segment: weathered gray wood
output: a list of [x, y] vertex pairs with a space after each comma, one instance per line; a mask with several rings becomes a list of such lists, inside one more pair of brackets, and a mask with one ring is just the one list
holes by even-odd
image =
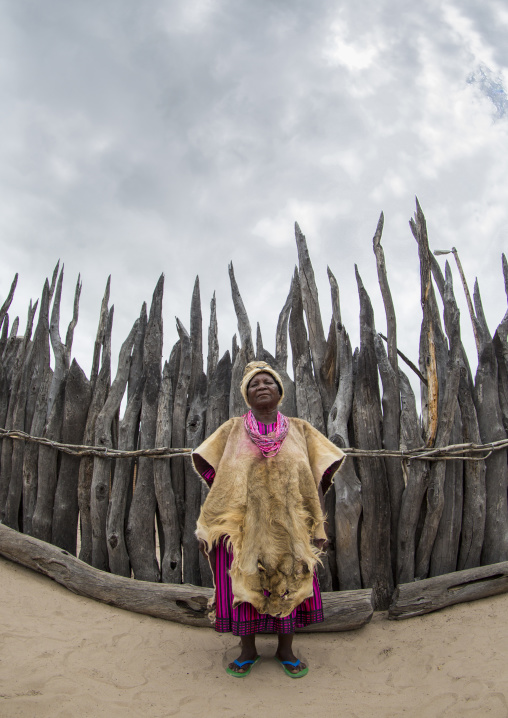
[[[122, 576], [131, 577], [131, 568], [125, 538], [125, 529], [126, 519], [130, 506], [129, 501], [132, 497], [133, 459], [123, 459], [117, 462], [108, 510], [106, 525], [106, 532], [109, 566], [111, 572]], [[124, 416], [119, 425], [119, 433], [118, 448], [124, 450], [131, 450], [137, 447], [137, 440], [142, 399], [145, 379], [140, 375], [136, 386], [132, 385]], [[145, 326], [142, 330], [144, 336]]]
[[[434, 445], [438, 447], [448, 445], [455, 418], [460, 374], [461, 345], [460, 338], [460, 317], [453, 293], [451, 271], [447, 268], [446, 278], [444, 314], [446, 331], [449, 339], [450, 349], [447, 363], [446, 382], [442, 404], [440, 401], [437, 432]], [[433, 462], [430, 472], [429, 486], [427, 492], [427, 510], [420, 540], [418, 544], [415, 573], [418, 578], [424, 578], [428, 575], [433, 545], [435, 541], [444, 506], [444, 486], [446, 470], [446, 461]], [[444, 571], [438, 560], [432, 567], [432, 571]]]
[[16, 273], [13, 280], [7, 297], [4, 302], [0, 308], [0, 327], [2, 325], [12, 302], [18, 279], [18, 273]]
[[50, 332], [51, 342], [55, 359], [55, 363], [52, 384], [49, 394], [48, 401], [48, 416], [49, 414], [59, 389], [60, 384], [66, 376], [70, 366], [70, 360], [74, 331], [78, 320], [79, 312], [79, 302], [82, 286], [79, 274], [76, 286], [74, 299], [73, 314], [67, 330], [65, 345], [61, 340], [59, 327], [60, 317], [60, 308], [64, 269], [63, 264], [56, 287], [50, 325]]
[[[185, 427], [187, 415], [187, 400], [191, 369], [191, 343], [190, 336], [181, 322], [177, 318], [177, 329], [180, 340], [180, 357], [177, 382], [174, 398], [173, 419], [172, 446], [176, 448], [185, 446]], [[175, 457], [172, 461], [171, 469], [173, 486], [181, 531], [183, 531], [185, 516], [185, 471], [183, 457]]]
[[[334, 515], [335, 523], [336, 557], [339, 586], [341, 590], [359, 589], [361, 585], [359, 550], [359, 522], [362, 510], [361, 485], [352, 459], [347, 459], [335, 479], [335, 508]], [[338, 304], [335, 311], [338, 350], [337, 373], [340, 378], [337, 394], [328, 417], [328, 435], [331, 441], [341, 448], [349, 447], [348, 424], [351, 415], [353, 396], [353, 366], [351, 346], [348, 335], [339, 320]]]
[[134, 342], [131, 358], [128, 382], [127, 400], [129, 400], [132, 394], [137, 392], [137, 389], [143, 377], [143, 348], [148, 318], [147, 317], [147, 307], [146, 302], [143, 302], [140, 313], [138, 324], [138, 328]]
[[[52, 534], [52, 522], [54, 503], [58, 474], [58, 451], [50, 446], [39, 445], [38, 465], [37, 498], [32, 520], [32, 529], [34, 537], [50, 543]], [[44, 433], [46, 438], [56, 441], [61, 441], [62, 435], [63, 413], [66, 380], [59, 385], [59, 390], [48, 418]]]
[[431, 276], [431, 268], [426, 221], [418, 201], [416, 198], [416, 210], [414, 218], [410, 220], [410, 227], [417, 242], [420, 262], [421, 303], [423, 314], [420, 335], [420, 345], [419, 358], [420, 370], [428, 382], [421, 385], [422, 401], [422, 417], [425, 430], [425, 438], [427, 446], [433, 446], [437, 432], [438, 418], [439, 384], [436, 351], [436, 316], [438, 316]]
[[[39, 444], [32, 442], [27, 442], [24, 453], [23, 470], [23, 532], [30, 535], [33, 534], [32, 522], [37, 496], [38, 470]], [[53, 370], [48, 366], [40, 386], [31, 426], [30, 431], [30, 435], [42, 438], [47, 418], [47, 401], [52, 378], [52, 374]]]
[[257, 323], [256, 338], [256, 360], [259, 360], [261, 354], [264, 350], [262, 337], [261, 330], [259, 322]]
[[[376, 259], [378, 279], [384, 305], [387, 325], [387, 357], [380, 338], [375, 336], [375, 348], [383, 388], [382, 405], [383, 418], [382, 429], [382, 436], [383, 448], [388, 449], [398, 450], [400, 441], [400, 396], [397, 351], [397, 331], [395, 310], [388, 281], [384, 252], [381, 241], [385, 215], [381, 213], [373, 240], [373, 248]], [[392, 562], [392, 568], [396, 570], [397, 533], [401, 501], [404, 485], [401, 463], [396, 459], [387, 458], [385, 462], [390, 496], [390, 516], [391, 528], [390, 539]]]
[[239, 416], [245, 414], [246, 408], [245, 403], [240, 390], [240, 387], [245, 367], [249, 362], [254, 360], [255, 356], [250, 323], [248, 317], [235, 277], [232, 262], [228, 268], [229, 272], [232, 296], [234, 306], [237, 319], [241, 346], [236, 356], [233, 360], [229, 413], [230, 417]]
[[[79, 508], [78, 503], [78, 482], [80, 461], [78, 457], [62, 453], [60, 459], [52, 522], [52, 543], [76, 555], [78, 519]], [[62, 442], [70, 444], [82, 444], [91, 397], [91, 386], [90, 382], [74, 358], [67, 375], [63, 411]]]
[[[34, 333], [33, 339], [27, 347], [22, 367], [16, 381], [17, 391], [11, 395], [15, 403], [12, 424], [12, 428], [23, 431], [30, 428], [32, 424], [36, 401], [43, 378], [49, 367], [49, 352], [48, 319], [50, 292], [49, 284], [46, 279], [43, 289], [40, 306], [38, 321]], [[11, 475], [8, 494], [5, 508], [4, 523], [12, 528], [18, 530], [22, 519], [21, 502], [23, 490], [23, 469], [24, 455], [26, 447], [24, 442], [16, 441], [13, 445], [11, 465]]]
[[[363, 515], [361, 537], [361, 569], [363, 586], [373, 588], [375, 608], [383, 610], [387, 607], [393, 588], [390, 552], [390, 507], [389, 490], [384, 463], [381, 459], [360, 457], [357, 461], [362, 488]], [[355, 266], [360, 302], [360, 350], [358, 356], [353, 401], [353, 420], [355, 436], [355, 444], [358, 448], [373, 449], [381, 449], [381, 428], [382, 422], [374, 341], [375, 330], [372, 305]]]
[[388, 618], [400, 620], [436, 611], [448, 606], [479, 599], [508, 592], [508, 561], [451, 573], [407, 584], [397, 586], [389, 610]]
[[325, 428], [321, 396], [313, 372], [308, 339], [303, 314], [303, 304], [298, 272], [296, 268], [293, 281], [292, 308], [289, 323], [289, 332], [292, 351], [293, 371], [295, 383], [297, 416], [308, 421], [316, 428], [324, 434]]
[[[112, 463], [110, 459], [95, 456], [94, 459], [90, 501], [92, 532], [92, 565], [102, 570], [108, 570], [109, 566], [106, 533], [106, 525], [110, 488], [110, 480], [112, 469]], [[124, 395], [128, 380], [131, 361], [131, 354], [139, 326], [139, 320], [137, 318], [120, 350], [117, 372], [115, 379], [111, 385], [106, 402], [96, 418], [94, 445], [106, 448], [113, 448], [112, 424], [118, 412]]]
[[[159, 582], [160, 572], [156, 557], [155, 534], [155, 523], [156, 501], [155, 493], [153, 459], [147, 458], [139, 458], [136, 482], [129, 513], [126, 534], [126, 542], [135, 579]], [[143, 370], [146, 378], [142, 400], [140, 440], [140, 448], [150, 448], [155, 445], [158, 401], [161, 379], [162, 342], [163, 338], [162, 305], [164, 282], [164, 275], [161, 275], [154, 290], [145, 337], [143, 360]]]
[[190, 322], [191, 354], [191, 373], [188, 392], [190, 402], [195, 393], [197, 385], [201, 380], [201, 376], [203, 372], [203, 363], [202, 318], [200, 294], [199, 277], [197, 276], [195, 282], [191, 301]]
[[[117, 576], [93, 568], [59, 548], [16, 532], [0, 524], [0, 554], [6, 558], [48, 576], [76, 594], [99, 600], [123, 609], [189, 625], [212, 628], [208, 615], [207, 603], [213, 594], [213, 589], [186, 585], [155, 584]], [[312, 625], [304, 629], [297, 629], [298, 632], [355, 630], [367, 624], [373, 615], [370, 590], [362, 590], [322, 594], [325, 622]]]
[[[475, 281], [474, 294], [474, 301], [476, 313], [476, 323], [480, 346], [475, 383], [474, 398], [481, 438], [484, 443], [505, 439], [507, 435], [502, 422], [502, 416], [499, 400], [499, 391], [497, 377], [498, 368], [495, 349], [484, 314], [478, 285]], [[507, 497], [508, 475], [507, 452], [505, 450], [496, 452], [486, 460], [486, 517], [484, 541], [481, 558], [483, 565], [508, 560], [508, 510]]]
[[235, 333], [232, 338], [232, 350], [231, 354], [232, 366], [235, 364], [237, 356], [240, 350], [239, 346], [238, 346], [236, 333]]
[[[155, 491], [163, 536], [163, 550], [161, 547], [161, 579], [163, 583], [179, 584], [182, 580], [182, 561], [181, 534], [176, 503], [171, 477], [171, 459], [161, 459], [154, 462], [154, 473]], [[171, 446], [172, 433], [173, 397], [169, 363], [165, 362], [159, 395], [156, 436], [156, 446]]]
[[319, 387], [324, 408], [327, 413], [333, 400], [335, 392], [328, 387], [321, 372], [326, 351], [326, 342], [320, 310], [317, 287], [305, 237], [301, 231], [299, 225], [295, 221], [295, 236], [298, 254], [299, 266], [299, 281], [303, 304], [308, 326], [310, 351], [313, 365], [315, 378]]
[[278, 318], [276, 333], [276, 352], [275, 354], [276, 362], [279, 368], [285, 371], [287, 370], [288, 347], [288, 323], [291, 310], [293, 285], [291, 284], [287, 298]]
[[217, 321], [215, 292], [214, 291], [210, 305], [210, 320], [208, 332], [208, 343], [207, 366], [207, 376], [210, 382], [210, 380], [216, 370], [219, 359], [218, 325]]
[[[195, 534], [196, 524], [201, 504], [201, 484], [192, 466], [191, 462], [187, 459], [185, 463], [185, 518], [182, 536], [183, 558], [183, 582], [199, 585], [201, 581], [198, 544]], [[191, 402], [186, 422], [185, 446], [194, 449], [198, 447], [204, 439], [206, 416], [207, 384], [206, 376], [202, 373], [201, 378]]]
[[[457, 569], [462, 570], [472, 568], [480, 565], [481, 550], [483, 543], [486, 513], [486, 495], [485, 478], [486, 468], [484, 460], [464, 461], [464, 496], [461, 541]], [[462, 442], [481, 444], [478, 421], [468, 380], [466, 367], [462, 367], [461, 371], [458, 396], [462, 421]]]
[[105, 335], [107, 329], [109, 312], [108, 307], [109, 303], [111, 280], [111, 275], [109, 275], [107, 280], [104, 294], [102, 299], [98, 327], [94, 347], [90, 377], [93, 392], [95, 389], [95, 385], [98, 379], [101, 356], [101, 351], [103, 347]]
[[[12, 376], [10, 380], [11, 388], [7, 413], [4, 427], [9, 430], [14, 428], [16, 408], [22, 405], [18, 400], [18, 394], [23, 381], [25, 364], [30, 350], [30, 340], [32, 333], [34, 317], [38, 304], [33, 305], [30, 299], [28, 310], [26, 329], [22, 340], [16, 344], [16, 352], [13, 358], [12, 367]], [[4, 521], [5, 513], [5, 507], [11, 481], [13, 450], [18, 455], [19, 449], [14, 449], [13, 441], [9, 439], [2, 440], [1, 455], [0, 478], [0, 520]]]
[[[83, 445], [93, 445], [95, 434], [95, 426], [97, 418], [107, 399], [111, 380], [111, 337], [113, 317], [113, 308], [106, 314], [102, 311], [106, 297], [109, 297], [109, 279], [103, 303], [97, 335], [102, 337], [102, 345], [101, 368], [97, 377], [92, 367], [90, 382], [92, 389], [92, 398], [89, 409], [83, 440]], [[90, 456], [81, 460], [78, 479], [78, 502], [79, 506], [81, 539], [79, 558], [87, 563], [92, 563], [92, 529], [90, 505], [91, 497], [91, 489], [93, 474], [93, 460]]]
[[229, 351], [227, 351], [218, 363], [213, 375], [208, 377], [208, 395], [206, 417], [205, 438], [215, 431], [221, 424], [228, 420], [229, 416], [229, 402], [232, 366]]
[[[401, 500], [401, 508], [399, 516], [397, 543], [397, 560], [396, 583], [407, 583], [414, 580], [415, 574], [416, 533], [423, 500], [428, 486], [430, 472], [428, 462], [422, 461], [404, 461], [403, 465], [405, 472], [405, 481], [406, 485]], [[399, 384], [401, 400], [400, 433], [400, 449], [404, 451], [417, 448], [423, 446], [423, 439], [413, 391], [406, 375], [399, 368]]]
[[[455, 571], [457, 567], [463, 510], [463, 495], [464, 471], [463, 462], [458, 460], [447, 460], [445, 466], [445, 475], [443, 489], [443, 509], [432, 551], [429, 576], [437, 576]], [[460, 411], [457, 403], [455, 410], [455, 416], [449, 440], [450, 444], [457, 444], [462, 442], [462, 427]]]

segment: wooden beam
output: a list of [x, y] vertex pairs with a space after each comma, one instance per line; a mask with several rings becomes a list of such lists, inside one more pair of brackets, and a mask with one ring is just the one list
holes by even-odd
[[[207, 615], [207, 604], [213, 593], [213, 589], [188, 585], [175, 585], [146, 582], [118, 576], [96, 569], [72, 556], [67, 552], [52, 545], [17, 532], [0, 523], [0, 554], [6, 558], [45, 575], [51, 578], [76, 594], [92, 598], [123, 609], [198, 627], [212, 627]], [[322, 594], [325, 619], [323, 623], [312, 625], [297, 631], [306, 632], [344, 631], [360, 628], [371, 620], [373, 613], [370, 588], [356, 591], [330, 592]]]
[[388, 618], [400, 620], [432, 612], [443, 608], [447, 606], [508, 592], [508, 562], [503, 562], [456, 572], [397, 586], [389, 609]]

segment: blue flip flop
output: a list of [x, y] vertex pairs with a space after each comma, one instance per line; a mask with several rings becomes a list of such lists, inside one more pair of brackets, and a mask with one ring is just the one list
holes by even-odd
[[240, 668], [246, 665], [250, 665], [248, 669], [242, 672], [236, 671], [232, 669], [227, 666], [225, 671], [230, 675], [242, 678], [248, 676], [254, 664], [255, 664], [260, 660], [260, 656], [258, 656], [253, 660], [248, 660], [240, 662], [236, 659], [232, 662]]
[[280, 664], [287, 675], [292, 678], [300, 678], [305, 676], [308, 672], [308, 666], [295, 673], [289, 670], [286, 666], [289, 665], [297, 669], [301, 662], [299, 658], [295, 662], [287, 661], [282, 661], [277, 658], [276, 659]]

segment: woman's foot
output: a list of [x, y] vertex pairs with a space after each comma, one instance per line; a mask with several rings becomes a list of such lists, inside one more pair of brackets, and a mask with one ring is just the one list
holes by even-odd
[[295, 656], [292, 650], [286, 651], [281, 651], [279, 648], [275, 654], [277, 659], [281, 662], [286, 662], [288, 661], [293, 664], [297, 664], [297, 666], [284, 663], [284, 667], [290, 672], [296, 674], [308, 667], [303, 661], [298, 662], [299, 659]]
[[[245, 636], [241, 638], [241, 643], [242, 649], [240, 654], [236, 661], [241, 664], [245, 661], [255, 661], [258, 656], [256, 649], [254, 635], [250, 636]], [[228, 666], [233, 672], [244, 673], [250, 670], [252, 663], [248, 663], [245, 665], [240, 667], [233, 661]]]

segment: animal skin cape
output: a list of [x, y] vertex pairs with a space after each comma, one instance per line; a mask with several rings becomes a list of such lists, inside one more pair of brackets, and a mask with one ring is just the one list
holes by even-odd
[[301, 602], [312, 595], [312, 577], [320, 552], [312, 543], [313, 539], [325, 539], [324, 520], [318, 491], [327, 468], [326, 486], [321, 486], [323, 495], [329, 487], [334, 474], [344, 459], [344, 453], [307, 422], [296, 418], [290, 418], [288, 434], [278, 454], [265, 458], [246, 432], [242, 416], [226, 422], [194, 451], [192, 455], [195, 470], [199, 475], [211, 466], [215, 471], [215, 479], [198, 518], [196, 535], [211, 550], [224, 535], [233, 551], [233, 561], [230, 572], [235, 606], [245, 601], [251, 603], [259, 613], [282, 617], [289, 615]]

